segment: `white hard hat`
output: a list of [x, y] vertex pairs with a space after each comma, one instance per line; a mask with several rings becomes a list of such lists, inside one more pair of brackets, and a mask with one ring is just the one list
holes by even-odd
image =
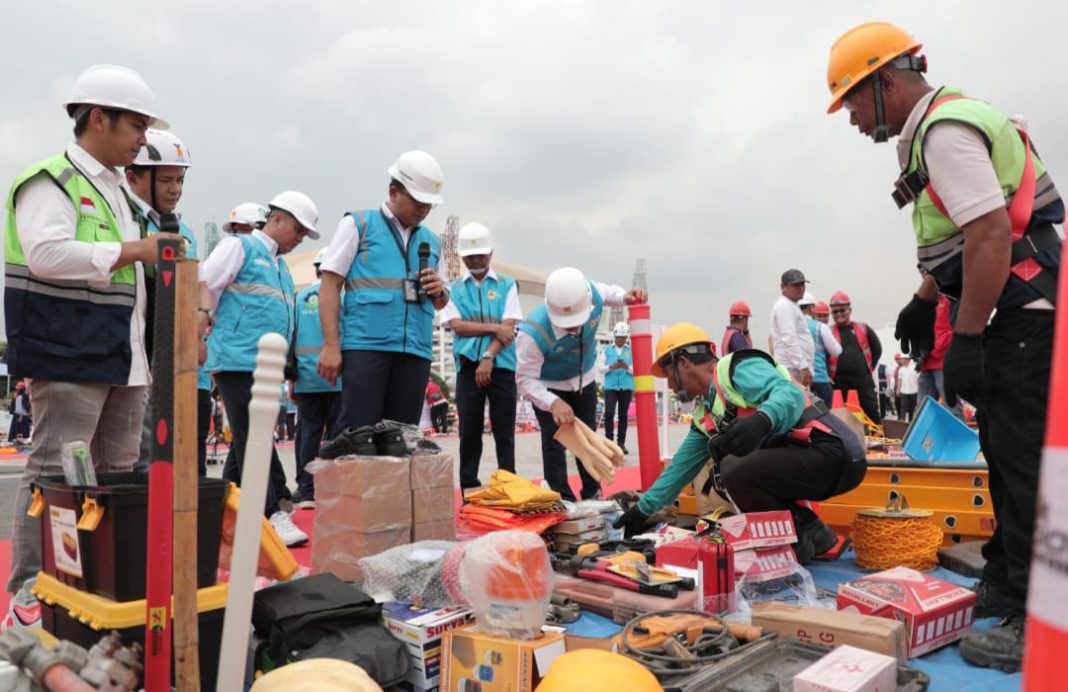
[[317, 267], [322, 264], [325, 259], [327, 255], [328, 248], [324, 247], [319, 250], [315, 256], [313, 261], [313, 265]]
[[388, 170], [390, 176], [401, 183], [407, 191], [415, 200], [427, 204], [436, 205], [444, 202], [440, 194], [443, 184], [443, 173], [437, 161], [428, 153], [416, 150], [403, 153]]
[[460, 229], [457, 237], [458, 253], [461, 258], [472, 255], [483, 255], [491, 253], [493, 249], [490, 231], [486, 226], [476, 223], [468, 223]]
[[562, 328], [571, 328], [580, 326], [588, 319], [592, 310], [592, 291], [588, 282], [582, 272], [575, 268], [567, 267], [553, 271], [547, 278], [545, 286], [545, 301], [550, 320], [556, 326]]
[[191, 167], [191, 156], [189, 151], [183, 144], [179, 138], [171, 132], [149, 129], [146, 133], [146, 143], [139, 152], [133, 164], [139, 166], [174, 166], [186, 168]]
[[168, 129], [168, 123], [159, 117], [156, 111], [154, 95], [142, 77], [136, 72], [128, 68], [114, 65], [94, 65], [83, 71], [74, 81], [69, 97], [64, 104], [69, 116], [74, 117], [78, 105], [92, 105], [134, 112], [149, 117], [149, 126], [159, 130]]
[[318, 221], [317, 208], [311, 199], [303, 193], [295, 191], [283, 191], [277, 195], [270, 201], [268, 206], [288, 212], [308, 231], [307, 236], [313, 239], [317, 239], [321, 236], [315, 228]]
[[616, 324], [613, 330], [613, 336], [618, 337], [629, 337], [630, 333], [630, 328], [628, 323], [620, 321]]
[[256, 228], [260, 228], [265, 224], [266, 220], [267, 209], [261, 204], [254, 202], [246, 202], [238, 205], [231, 211], [229, 220], [221, 226], [225, 232], [233, 232], [232, 228], [233, 224], [247, 224]]
[[812, 293], [806, 291], [803, 297], [798, 302], [799, 307], [803, 307], [811, 305], [815, 305], [816, 300]]

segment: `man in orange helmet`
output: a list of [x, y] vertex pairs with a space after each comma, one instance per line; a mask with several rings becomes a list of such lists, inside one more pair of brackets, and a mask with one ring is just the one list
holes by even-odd
[[[928, 62], [919, 53], [922, 45], [901, 28], [885, 23], [865, 23], [846, 32], [832, 45], [827, 79], [832, 96], [829, 114], [846, 107], [851, 124], [878, 143], [897, 135], [900, 173], [891, 193], [899, 208], [910, 205], [923, 278], [918, 292], [900, 313], [895, 334], [905, 352], [917, 356], [932, 349], [938, 293], [953, 300], [954, 337], [943, 364], [946, 399], [952, 405], [958, 395], [977, 406], [981, 445], [990, 471], [990, 491], [997, 521], [994, 533], [982, 551], [987, 560], [978, 590], [977, 616], [1003, 615], [1002, 623], [988, 631], [968, 633], [961, 644], [961, 655], [974, 664], [1012, 671], [1020, 669], [1041, 453], [1045, 429], [1061, 239], [1053, 225], [1064, 221], [1064, 204], [1021, 123], [952, 87], [933, 88], [923, 77]], [[1036, 558], [1052, 564], [1060, 555]]]
[[729, 312], [730, 324], [726, 329], [722, 338], [720, 352], [724, 355], [740, 350], [752, 348], [752, 341], [748, 328], [748, 322], [751, 315], [751, 311], [747, 303], [743, 301], [736, 301], [731, 306]]

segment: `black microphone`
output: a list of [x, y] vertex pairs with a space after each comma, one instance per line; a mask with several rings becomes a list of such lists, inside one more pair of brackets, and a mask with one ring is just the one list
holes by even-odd
[[160, 214], [160, 232], [167, 233], [173, 233], [178, 234], [180, 231], [180, 226], [178, 216], [173, 213]]
[[423, 270], [427, 269], [429, 264], [430, 250], [429, 242], [421, 242], [418, 247], [417, 252], [419, 261], [418, 265], [420, 282], [418, 292], [419, 290], [420, 300], [426, 299], [427, 295], [421, 281]]

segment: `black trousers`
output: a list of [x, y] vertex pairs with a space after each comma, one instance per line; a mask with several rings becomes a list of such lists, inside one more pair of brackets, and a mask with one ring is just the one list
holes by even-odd
[[305, 471], [305, 466], [318, 456], [321, 442], [324, 438], [331, 439], [337, 434], [336, 426], [340, 404], [340, 392], [304, 392], [295, 394], [297, 409], [296, 438], [296, 474], [297, 486], [302, 499], [314, 499], [314, 477]]
[[431, 364], [429, 360], [408, 354], [400, 353], [358, 350], [343, 351], [342, 384], [340, 420], [341, 429], [371, 425], [385, 419], [413, 425], [419, 425]]
[[839, 379], [834, 382], [834, 388], [843, 392], [843, 401], [846, 400], [848, 391], [857, 391], [860, 405], [865, 414], [875, 423], [881, 423], [882, 417], [875, 388], [874, 380], [869, 377], [855, 380], [847, 379]]
[[1008, 595], [1023, 610], [1026, 601], [1042, 449], [1045, 437], [1054, 329], [1054, 310], [998, 310], [984, 334], [985, 368], [988, 392], [981, 402], [970, 402], [977, 406], [980, 443], [989, 468], [990, 491], [996, 522], [994, 533], [982, 550], [987, 561], [982, 578]]
[[[249, 406], [253, 381], [253, 372], [219, 372], [214, 374], [216, 384], [222, 397], [232, 433], [232, 440], [223, 470], [223, 479], [240, 484], [249, 429]], [[279, 510], [279, 499], [290, 497], [286, 482], [285, 474], [272, 441], [270, 472], [265, 503], [265, 515], [269, 516]]]
[[448, 433], [448, 401], [442, 401], [436, 403], [430, 407], [430, 417], [435, 433]]
[[516, 408], [518, 397], [514, 371], [497, 367], [492, 370], [490, 384], [484, 388], [478, 387], [475, 380], [475, 372], [479, 363], [464, 359], [457, 375], [456, 394], [455, 400], [459, 419], [459, 432], [460, 480], [461, 488], [478, 487], [480, 483], [478, 473], [483, 447], [483, 424], [485, 405], [489, 399], [489, 415], [495, 444], [498, 468], [515, 473], [515, 430]]
[[833, 385], [829, 382], [812, 382], [809, 389], [822, 400], [829, 407], [831, 406], [833, 398]]
[[914, 416], [917, 400], [917, 394], [903, 394], [900, 394], [901, 407], [898, 414], [900, 420], [906, 421], [911, 421]]
[[888, 394], [882, 393], [878, 394], [881, 417], [885, 418], [889, 412], [893, 412], [894, 411], [892, 399]]
[[197, 389], [197, 436], [198, 472], [200, 477], [206, 476], [207, 440], [211, 419], [212, 404], [210, 390]]
[[[535, 406], [534, 410], [540, 427], [543, 459], [543, 473], [552, 490], [559, 492], [564, 499], [571, 501], [576, 499], [568, 482], [566, 451], [562, 444], [552, 438], [558, 429], [551, 412], [542, 410]], [[589, 383], [580, 392], [549, 390], [572, 407], [576, 417], [593, 429], [595, 425], [597, 397], [596, 383]], [[601, 490], [600, 484], [587, 472], [582, 464], [578, 463], [578, 469], [582, 484], [581, 493], [582, 500], [594, 498]]]
[[[604, 422], [605, 434], [608, 439], [614, 439], [621, 446], [625, 446], [626, 437], [628, 426], [628, 415], [629, 407], [633, 394], [633, 390], [625, 389], [620, 390], [610, 389], [604, 392], [605, 407], [604, 412]], [[618, 439], [613, 436], [617, 404], [618, 406]]]

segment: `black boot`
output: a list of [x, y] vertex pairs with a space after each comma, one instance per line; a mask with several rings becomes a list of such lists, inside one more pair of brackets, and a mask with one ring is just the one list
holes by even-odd
[[972, 631], [965, 635], [961, 641], [960, 650], [961, 656], [970, 663], [977, 666], [996, 669], [1008, 673], [1018, 672], [1021, 668], [1024, 643], [1024, 634], [1025, 616], [1023, 612], [1017, 611], [1005, 618], [996, 626], [985, 632]]
[[975, 618], [985, 618], [992, 617], [1005, 618], [1016, 612], [1024, 611], [1024, 603], [1019, 599], [1015, 599], [1007, 594], [998, 586], [986, 580], [981, 580], [972, 587], [978, 596], [975, 612]]
[[824, 553], [833, 548], [838, 542], [838, 535], [814, 513], [810, 509], [802, 507], [791, 509], [798, 540], [794, 547], [798, 562], [805, 564], [810, 561], [816, 556]]

